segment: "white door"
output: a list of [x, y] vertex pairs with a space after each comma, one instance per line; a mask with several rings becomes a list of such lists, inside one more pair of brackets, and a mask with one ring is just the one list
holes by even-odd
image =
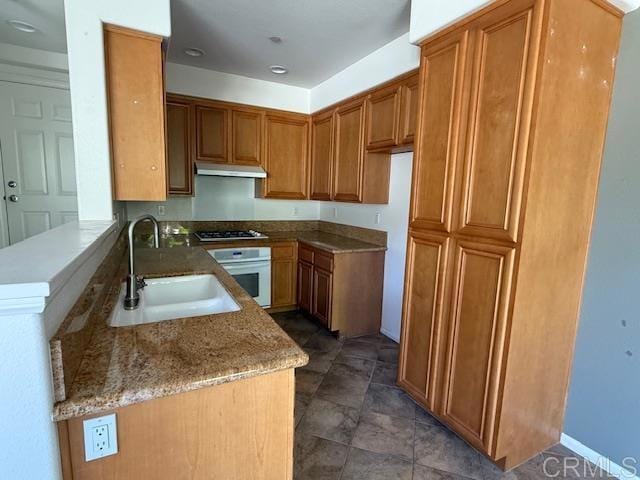
[[72, 134], [70, 96], [67, 90], [0, 81], [0, 150], [2, 169], [3, 192], [8, 228], [8, 241], [12, 244], [67, 222], [77, 220], [76, 178]]

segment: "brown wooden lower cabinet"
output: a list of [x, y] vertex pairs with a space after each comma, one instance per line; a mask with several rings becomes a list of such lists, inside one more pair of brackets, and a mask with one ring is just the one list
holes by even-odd
[[294, 373], [291, 369], [152, 400], [120, 408], [108, 413], [115, 413], [118, 433], [118, 454], [86, 462], [84, 452], [83, 421], [91, 416], [75, 418], [58, 423], [58, 428], [64, 480], [180, 479], [291, 480], [293, 463], [294, 399]]
[[328, 328], [331, 317], [332, 289], [332, 274], [316, 266], [313, 270], [313, 285], [312, 308], [311, 312], [314, 317], [319, 320], [321, 324]]
[[313, 265], [301, 260], [298, 263], [298, 290], [297, 295], [298, 303], [298, 307], [304, 311], [311, 312], [312, 307], [313, 289]]
[[382, 292], [384, 269], [384, 251], [339, 253], [333, 254], [310, 246], [301, 242], [299, 246], [298, 260], [298, 302], [299, 308], [309, 313], [327, 328], [344, 338], [378, 333], [380, 328], [382, 305]]
[[297, 246], [296, 242], [287, 242], [289, 243], [275, 244], [271, 246], [271, 256], [272, 260], [271, 265], [271, 309], [278, 309], [295, 308], [297, 299], [296, 291], [297, 275]]

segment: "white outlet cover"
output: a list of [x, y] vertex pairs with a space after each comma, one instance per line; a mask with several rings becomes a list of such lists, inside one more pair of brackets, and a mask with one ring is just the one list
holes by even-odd
[[[103, 416], [83, 421], [85, 460], [91, 461], [118, 453], [117, 430], [116, 414], [110, 414]], [[106, 434], [106, 438], [101, 436]], [[96, 437], [100, 434], [100, 438]]]
[[158, 208], [158, 215], [160, 216], [164, 216], [165, 214], [165, 206], [163, 205], [159, 205]]

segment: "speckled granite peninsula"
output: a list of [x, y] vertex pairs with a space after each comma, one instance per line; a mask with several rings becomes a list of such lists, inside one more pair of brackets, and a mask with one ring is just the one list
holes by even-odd
[[[53, 416], [57, 424], [64, 478], [115, 478], [117, 472], [126, 472], [125, 478], [182, 478], [186, 471], [192, 478], [292, 478], [296, 368], [307, 365], [309, 357], [205, 249], [246, 245], [271, 247], [272, 251], [288, 252], [287, 267], [297, 260], [298, 252], [313, 249], [318, 260], [331, 270], [336, 289], [331, 332], [350, 332], [341, 322], [340, 298], [354, 299], [347, 289], [371, 277], [357, 263], [376, 257], [374, 278], [381, 281], [387, 233], [319, 221], [275, 222], [161, 222], [160, 249], [151, 248], [145, 223], [136, 236], [136, 273], [145, 279], [207, 274], [213, 275], [241, 309], [232, 312], [116, 327], [109, 325], [128, 266], [126, 234], [121, 235], [50, 342], [55, 402]], [[96, 461], [85, 461], [84, 420], [115, 413], [119, 452]], [[268, 239], [209, 244], [201, 243], [193, 233], [208, 229], [257, 229], [268, 235]], [[375, 297], [372, 308], [381, 307], [381, 282], [380, 292], [370, 287], [367, 295]], [[349, 312], [345, 319], [362, 329], [355, 316]], [[379, 319], [379, 311], [369, 315], [365, 310], [364, 318]], [[295, 267], [286, 269], [287, 279], [298, 271]]]
[[[208, 273], [214, 274], [242, 308], [237, 312], [195, 317], [127, 327], [111, 327], [106, 323], [118, 297], [121, 280], [126, 271], [126, 258], [121, 251], [112, 253], [120, 258], [118, 271], [109, 285], [102, 305], [82, 298], [52, 342], [55, 385], [58, 402], [55, 406], [54, 419], [59, 420], [106, 411], [140, 402], [245, 378], [298, 367], [307, 363], [308, 357], [205, 250], [199, 247], [178, 248], [138, 249], [136, 253], [138, 271], [147, 278]], [[65, 343], [66, 335], [75, 336], [84, 329], [91, 339], [84, 339], [85, 349], [76, 353], [78, 365], [72, 369], [73, 358], [63, 363], [64, 349], [81, 350], [71, 342]], [[98, 271], [86, 293], [88, 298], [95, 300], [96, 292], [105, 282], [104, 273]], [[107, 258], [102, 266], [106, 269], [115, 260]], [[81, 328], [78, 324], [79, 317], [85, 323]], [[66, 373], [74, 378], [64, 378]]]

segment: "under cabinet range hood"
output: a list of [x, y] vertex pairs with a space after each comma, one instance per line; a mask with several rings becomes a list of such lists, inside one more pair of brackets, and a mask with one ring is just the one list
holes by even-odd
[[258, 166], [252, 166], [232, 164], [227, 164], [203, 162], [196, 162], [196, 175], [218, 176], [233, 177], [256, 178], [266, 178], [267, 175], [265, 170]]

